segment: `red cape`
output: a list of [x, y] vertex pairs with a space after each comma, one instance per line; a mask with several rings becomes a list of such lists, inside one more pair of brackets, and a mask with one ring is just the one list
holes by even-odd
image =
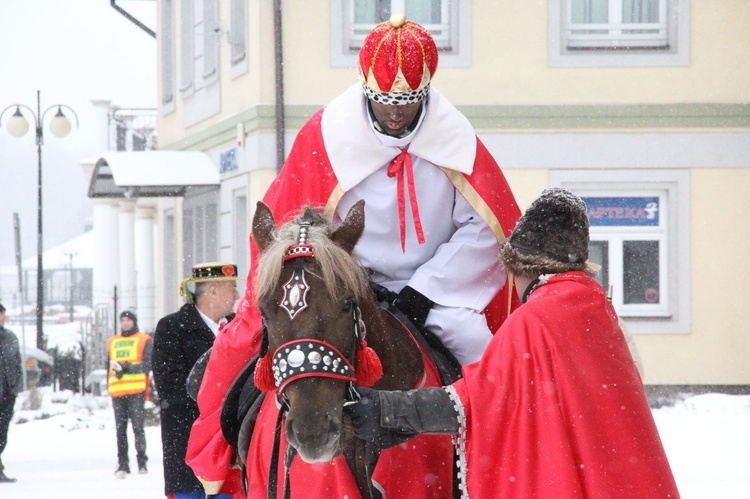
[[480, 361], [464, 368], [464, 377], [453, 385], [463, 405], [466, 423], [466, 448], [468, 491], [470, 497], [566, 498], [581, 497], [654, 498], [680, 497], [645, 396], [643, 386], [612, 307], [598, 283], [582, 272], [571, 272], [549, 278], [548, 283], [537, 288], [522, 307], [512, 314], [493, 338]]
[[[200, 416], [193, 425], [188, 446], [186, 461], [210, 492], [223, 483], [223, 491], [231, 493], [239, 488], [239, 472], [230, 468], [232, 450], [221, 434], [219, 421], [222, 403], [227, 390], [236, 376], [259, 349], [261, 324], [260, 314], [252, 297], [254, 274], [250, 272], [247, 279], [246, 293], [239, 305], [235, 319], [217, 336], [198, 397]], [[302, 205], [309, 204], [334, 208], [343, 193], [329, 162], [321, 132], [321, 118], [324, 110], [319, 110], [301, 129], [282, 170], [269, 188], [264, 198], [279, 226], [295, 216]], [[509, 235], [521, 215], [509, 187], [497, 164], [481, 142], [477, 138], [477, 151], [473, 174], [469, 175], [444, 170], [459, 191], [488, 223], [500, 241]], [[496, 330], [508, 314], [518, 303], [511, 286], [506, 285], [485, 310], [491, 331]], [[255, 268], [258, 255], [256, 247], [251, 237], [251, 269]], [[381, 462], [388, 463], [388, 453], [398, 453], [398, 448], [384, 452]], [[441, 438], [425, 436], [411, 441], [418, 444], [422, 439]], [[399, 478], [395, 473], [392, 482], [410, 482]], [[316, 471], [320, 466], [309, 468], [319, 477], [326, 477]], [[254, 473], [252, 465], [247, 473]], [[251, 446], [256, 445], [255, 435]]]

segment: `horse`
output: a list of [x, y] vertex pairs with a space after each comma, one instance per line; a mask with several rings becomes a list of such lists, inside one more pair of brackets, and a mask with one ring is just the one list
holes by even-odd
[[[384, 390], [408, 390], [424, 384], [430, 366], [417, 342], [393, 314], [382, 308], [370, 285], [368, 272], [359, 265], [352, 253], [364, 227], [364, 200], [355, 204], [338, 227], [318, 210], [307, 206], [300, 215], [277, 230], [273, 214], [265, 204], [259, 202], [253, 219], [252, 233], [260, 255], [257, 263], [254, 294], [263, 318], [264, 330], [263, 344], [255, 370], [255, 384], [267, 391], [275, 391], [281, 415], [285, 412], [284, 434], [287, 442], [305, 463], [322, 463], [331, 461], [343, 454], [361, 495], [366, 498], [381, 497], [371, 480], [375, 465], [385, 452], [395, 452], [389, 460], [388, 477], [398, 481], [399, 466], [425, 466], [424, 487], [436, 486], [428, 492], [411, 490], [412, 496], [451, 496], [452, 448], [450, 437], [420, 436], [408, 443], [385, 451], [376, 445], [371, 450], [357, 438], [343, 412], [344, 403], [356, 403], [357, 394], [353, 387], [356, 382]], [[420, 488], [420, 477], [403, 477], [399, 483], [418, 482], [412, 486]]]

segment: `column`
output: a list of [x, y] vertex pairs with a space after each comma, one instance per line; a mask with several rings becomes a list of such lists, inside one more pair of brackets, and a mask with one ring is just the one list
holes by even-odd
[[157, 299], [154, 258], [155, 251], [154, 244], [154, 224], [155, 210], [153, 205], [140, 205], [136, 207], [135, 230], [135, 258], [136, 272], [137, 306], [140, 330], [146, 332], [154, 332], [156, 321], [155, 317], [156, 313]]
[[118, 281], [119, 276], [118, 249], [118, 211], [114, 202], [106, 199], [93, 199], [93, 221], [94, 259], [92, 263], [93, 269], [93, 307], [103, 303], [111, 306], [114, 286]]
[[122, 200], [119, 206], [119, 269], [118, 300], [118, 314], [126, 309], [134, 309], [138, 315], [136, 299], [136, 277], [135, 254], [135, 239], [134, 235], [135, 227], [135, 201], [129, 200]]

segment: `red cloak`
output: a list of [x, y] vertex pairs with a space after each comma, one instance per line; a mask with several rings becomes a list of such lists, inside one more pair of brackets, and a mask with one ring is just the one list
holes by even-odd
[[[261, 317], [252, 295], [254, 275], [250, 272], [247, 279], [246, 293], [239, 305], [235, 319], [216, 337], [198, 397], [200, 415], [192, 427], [186, 460], [209, 493], [214, 493], [221, 489], [228, 494], [239, 490], [239, 470], [231, 468], [232, 450], [221, 434], [219, 421], [224, 396], [235, 377], [260, 348]], [[297, 214], [300, 207], [306, 204], [336, 206], [343, 193], [329, 161], [321, 131], [321, 120], [324, 110], [319, 110], [301, 129], [282, 170], [265, 195], [264, 202], [272, 211], [277, 224], [281, 225]], [[491, 227], [500, 242], [509, 235], [520, 215], [509, 187], [497, 164], [477, 137], [477, 151], [472, 175], [467, 175], [442, 168], [457, 189]], [[404, 457], [403, 449], [412, 448], [411, 456], [425, 445], [425, 439], [440, 439], [449, 444], [447, 437], [421, 436], [401, 446], [384, 452], [374, 474], [391, 497], [427, 497], [431, 494], [443, 497], [448, 493], [445, 472], [450, 473], [451, 462], [439, 463], [439, 476], [425, 475], [424, 484], [415, 486], [415, 466], [404, 466], [410, 461], [436, 463], [448, 455], [448, 448], [438, 456]], [[307, 497], [332, 494], [340, 497], [357, 489], [342, 457], [324, 465], [308, 465], [296, 459], [292, 467], [292, 492]], [[249, 454], [261, 462], [248, 466], [248, 477], [252, 486], [250, 497], [266, 489], [270, 448], [265, 438], [272, 435], [277, 411], [272, 397], [267, 397], [255, 428], [270, 425], [260, 438], [255, 431]], [[519, 303], [510, 285], [506, 285], [492, 301], [485, 311], [490, 328], [493, 332]], [[251, 269], [255, 267], [258, 255], [257, 249], [251, 237]], [[305, 476], [304, 486], [295, 485], [294, 476]]]
[[580, 497], [655, 498], [680, 497], [647, 401], [642, 383], [618, 324], [615, 312], [598, 283], [583, 272], [570, 272], [554, 276], [533, 291], [527, 302], [510, 316], [493, 338], [480, 361], [464, 368], [464, 378], [452, 385], [463, 406], [466, 426], [465, 437], [468, 492], [470, 497], [567, 498]]

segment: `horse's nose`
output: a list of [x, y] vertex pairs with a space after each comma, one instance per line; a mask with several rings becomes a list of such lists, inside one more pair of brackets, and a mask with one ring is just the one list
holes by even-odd
[[301, 418], [287, 417], [285, 432], [288, 443], [297, 449], [304, 460], [308, 462], [327, 461], [336, 455], [340, 449], [339, 442], [342, 426], [340, 418], [327, 414], [317, 418]]
[[328, 414], [322, 414], [317, 418], [297, 418], [290, 414], [286, 417], [286, 432], [289, 438], [290, 435], [299, 442], [308, 442], [318, 440], [325, 440], [326, 437], [339, 431], [341, 427], [341, 419]]

